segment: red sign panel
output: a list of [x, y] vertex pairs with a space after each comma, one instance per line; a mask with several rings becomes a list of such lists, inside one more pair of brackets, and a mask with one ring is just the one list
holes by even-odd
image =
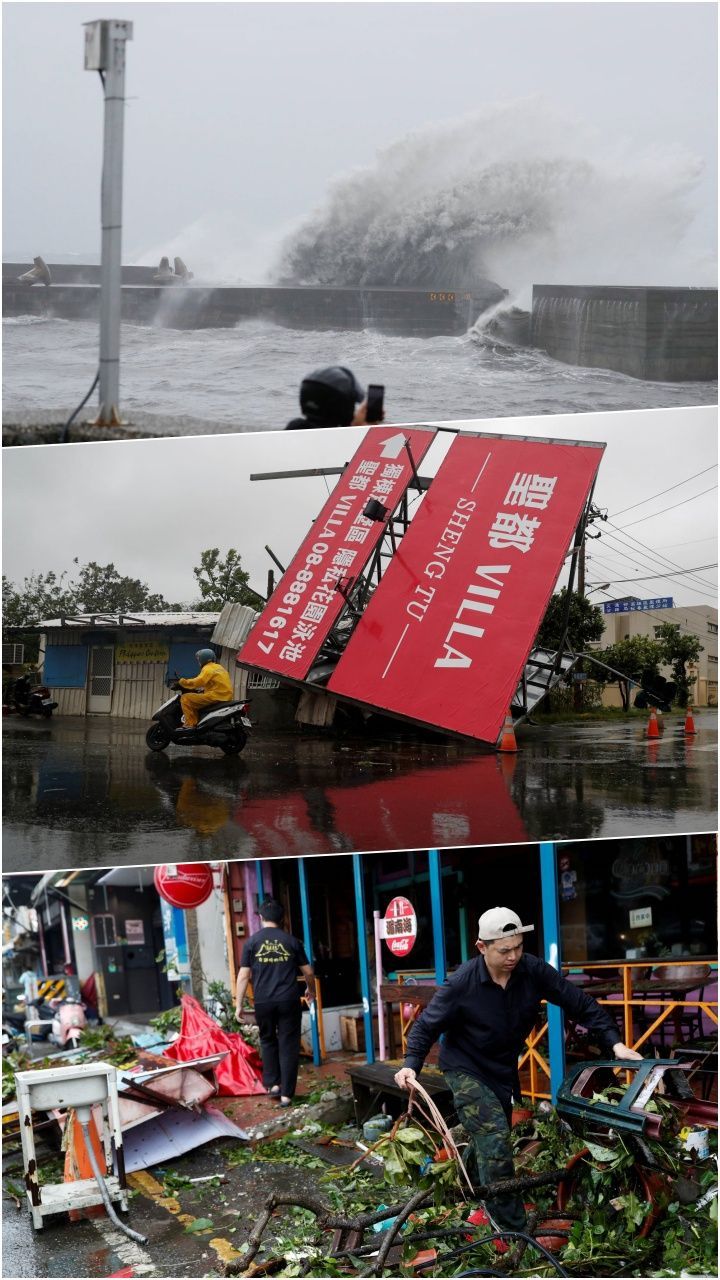
[[458, 435], [362, 617], [328, 684], [329, 691], [378, 708], [494, 744], [515, 691], [602, 457], [604, 446]]
[[200, 905], [208, 899], [213, 889], [213, 873], [209, 865], [204, 864], [157, 865], [154, 872], [154, 882], [158, 893], [173, 906], [183, 909], [191, 909]]
[[414, 908], [409, 900], [402, 896], [393, 898], [386, 909], [384, 919], [382, 923], [382, 934], [392, 954], [398, 956], [405, 956], [413, 949], [417, 932], [417, 919]]
[[369, 429], [247, 639], [237, 656], [238, 663], [300, 680], [307, 675], [321, 647], [346, 604], [340, 587], [348, 590], [368, 562], [384, 532], [386, 521], [369, 519], [363, 513], [371, 498], [392, 512], [404, 494], [413, 473], [405, 443], [409, 443], [415, 463], [419, 463], [435, 437], [431, 430], [378, 427]]

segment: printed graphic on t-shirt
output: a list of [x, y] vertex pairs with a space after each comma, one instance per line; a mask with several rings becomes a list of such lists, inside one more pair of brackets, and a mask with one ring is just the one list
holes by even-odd
[[292, 959], [291, 954], [284, 945], [281, 940], [269, 939], [264, 939], [255, 953], [254, 959], [256, 963], [267, 964], [284, 963]]

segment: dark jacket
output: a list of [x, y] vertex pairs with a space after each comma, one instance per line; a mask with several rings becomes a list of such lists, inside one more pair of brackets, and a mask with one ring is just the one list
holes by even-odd
[[314, 420], [309, 418], [302, 417], [291, 420], [286, 426], [286, 430], [310, 429], [331, 428], [342, 424], [325, 421]]
[[613, 1046], [622, 1039], [614, 1021], [597, 1002], [564, 978], [552, 967], [537, 957], [524, 954], [504, 988], [493, 981], [481, 955], [466, 962], [445, 982], [415, 1023], [408, 1038], [405, 1065], [419, 1072], [430, 1048], [440, 1035], [444, 1036], [440, 1054], [440, 1069], [466, 1072], [490, 1087], [504, 1106], [520, 1095], [517, 1065], [526, 1038], [535, 1025], [542, 999], [561, 1007], [573, 1020], [582, 1024], [611, 1057]]

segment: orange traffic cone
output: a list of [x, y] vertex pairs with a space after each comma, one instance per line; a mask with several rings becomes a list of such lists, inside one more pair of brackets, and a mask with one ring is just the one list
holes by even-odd
[[512, 716], [508, 713], [505, 718], [498, 749], [499, 752], [507, 752], [505, 753], [517, 752], [518, 748], [513, 725]]
[[655, 708], [650, 708], [650, 715], [646, 735], [648, 739], [658, 739], [660, 736], [660, 732], [657, 715]]
[[500, 772], [503, 778], [508, 785], [511, 783], [518, 764], [516, 757], [518, 753], [517, 750], [514, 752], [508, 752], [498, 756], [498, 764]]
[[697, 732], [694, 721], [693, 714], [693, 710], [691, 705], [688, 705], [686, 715], [684, 727], [684, 735], [695, 735]]
[[[87, 1146], [84, 1133], [78, 1121], [74, 1110], [69, 1110], [63, 1140], [63, 1146], [65, 1153], [64, 1182], [94, 1179], [94, 1173], [87, 1151]], [[105, 1167], [105, 1154], [98, 1135], [94, 1119], [90, 1119], [88, 1130], [98, 1165], [102, 1171]], [[70, 1210], [71, 1220], [79, 1220], [86, 1216], [96, 1217], [105, 1215], [104, 1205], [100, 1204], [80, 1210]]]

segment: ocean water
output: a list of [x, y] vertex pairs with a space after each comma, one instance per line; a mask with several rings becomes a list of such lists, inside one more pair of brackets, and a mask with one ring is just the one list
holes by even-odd
[[[319, 366], [339, 363], [351, 366], [363, 385], [376, 381], [386, 385], [386, 421], [412, 422], [715, 404], [718, 383], [656, 383], [637, 380], [615, 372], [564, 365], [535, 350], [511, 346], [476, 328], [461, 336], [424, 338], [391, 337], [372, 332], [296, 331], [260, 321], [249, 321], [228, 329], [175, 330], [125, 325], [121, 341], [121, 408], [168, 416], [182, 415], [205, 419], [209, 431], [278, 430], [299, 413], [298, 388], [303, 375]], [[6, 423], [16, 410], [71, 412], [89, 389], [98, 364], [98, 329], [96, 323], [27, 316], [3, 320], [3, 410]]]

